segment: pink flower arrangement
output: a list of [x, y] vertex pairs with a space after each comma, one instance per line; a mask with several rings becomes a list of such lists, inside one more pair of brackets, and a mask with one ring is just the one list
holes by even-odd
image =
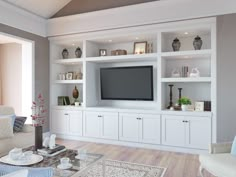
[[41, 126], [43, 126], [44, 125], [47, 111], [45, 108], [44, 103], [45, 105], [44, 99], [41, 93], [39, 94], [38, 95], [37, 100], [32, 102], [32, 108], [31, 106], [32, 112], [32, 123], [34, 127]]

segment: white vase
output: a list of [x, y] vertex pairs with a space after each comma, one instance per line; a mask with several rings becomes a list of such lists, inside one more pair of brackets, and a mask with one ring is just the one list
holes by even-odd
[[188, 107], [188, 105], [181, 105], [182, 112], [183, 111], [187, 111]]

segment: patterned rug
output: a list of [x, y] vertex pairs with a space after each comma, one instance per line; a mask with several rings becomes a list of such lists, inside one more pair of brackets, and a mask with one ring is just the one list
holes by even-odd
[[110, 160], [106, 160], [104, 161], [100, 161], [93, 165], [93, 166], [77, 175], [75, 176], [78, 177], [163, 177], [166, 170], [166, 168], [154, 166], [152, 166], [140, 164], [131, 163], [119, 161]]

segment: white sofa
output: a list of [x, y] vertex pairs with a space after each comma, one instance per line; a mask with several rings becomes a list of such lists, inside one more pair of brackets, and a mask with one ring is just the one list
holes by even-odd
[[206, 155], [201, 155], [199, 156], [200, 166], [200, 170], [199, 168], [200, 174], [203, 177], [204, 177], [203, 173], [203, 169], [205, 169], [209, 172], [215, 176], [220, 177], [236, 177], [236, 156], [230, 154], [231, 150], [232, 143], [223, 143], [219, 144], [212, 144], [210, 148], [210, 154]]
[[[28, 125], [24, 125], [23, 130], [23, 131], [18, 133], [14, 133], [14, 136], [11, 138], [0, 139], [0, 157], [7, 154], [10, 150], [16, 147], [21, 148], [27, 147], [34, 144], [34, 130], [32, 126]], [[14, 114], [14, 110], [12, 107], [4, 106], [0, 106], [0, 115], [9, 115]]]

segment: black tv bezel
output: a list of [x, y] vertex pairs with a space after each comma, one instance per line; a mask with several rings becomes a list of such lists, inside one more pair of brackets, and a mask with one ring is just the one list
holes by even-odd
[[[154, 97], [153, 90], [154, 92], [153, 83], [153, 66], [151, 65], [147, 65], [149, 66], [136, 66], [120, 67], [114, 67], [100, 68], [100, 88], [101, 96], [101, 100], [121, 100], [128, 101], [126, 100], [133, 101], [154, 101]], [[125, 69], [123, 68], [128, 69], [133, 68], [131, 69], [138, 68], [150, 68], [151, 70], [151, 98], [149, 99], [142, 98], [144, 99], [135, 98], [131, 99], [133, 98], [104, 98], [102, 90], [103, 90], [102, 83], [102, 79], [101, 74], [102, 70], [115, 69]]]

